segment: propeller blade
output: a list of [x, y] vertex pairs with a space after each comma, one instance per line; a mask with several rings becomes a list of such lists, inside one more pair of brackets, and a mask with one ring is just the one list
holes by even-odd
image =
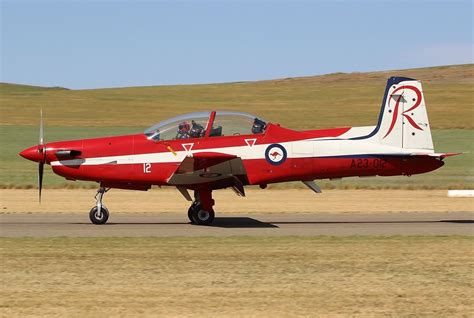
[[[44, 162], [45, 154], [45, 148], [41, 147], [42, 154], [43, 156], [43, 160], [39, 162], [38, 169], [38, 181], [39, 199], [39, 203], [41, 203], [42, 188], [43, 180], [44, 165], [45, 161]], [[39, 137], [39, 146], [43, 146], [44, 144], [44, 138], [43, 117], [43, 113], [42, 108], [41, 106], [40, 112], [40, 116]]]
[[41, 203], [42, 186], [43, 180], [44, 162], [39, 162], [38, 171], [38, 181], [39, 199], [39, 203]]
[[39, 136], [39, 144], [42, 145], [43, 145], [44, 140], [43, 139], [43, 116], [42, 107], [40, 110], [40, 119]]

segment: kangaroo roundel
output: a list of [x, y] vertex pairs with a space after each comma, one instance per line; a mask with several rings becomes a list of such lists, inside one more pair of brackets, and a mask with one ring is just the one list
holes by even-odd
[[285, 148], [282, 145], [278, 144], [272, 144], [267, 147], [267, 148], [265, 152], [265, 157], [267, 161], [271, 164], [275, 165], [279, 165], [286, 161], [287, 156], [287, 152]]

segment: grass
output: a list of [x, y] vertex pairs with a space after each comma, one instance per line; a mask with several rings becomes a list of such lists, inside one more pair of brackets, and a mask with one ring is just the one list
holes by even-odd
[[[70, 90], [58, 87], [48, 88], [0, 83], [0, 141], [3, 149], [0, 155], [0, 188], [11, 187], [27, 188], [36, 186], [36, 165], [17, 156], [19, 151], [36, 143], [38, 138], [37, 126], [40, 106], [44, 109], [46, 127], [45, 136], [47, 141], [141, 132], [145, 128], [159, 121], [178, 114], [206, 109], [223, 109], [243, 111], [257, 114], [274, 122], [280, 122], [283, 126], [298, 129], [375, 125], [377, 120], [382, 96], [387, 78], [394, 75], [414, 77], [423, 81], [425, 94], [436, 147], [438, 151], [471, 152], [462, 156], [446, 159], [447, 165], [438, 171], [423, 176], [362, 179], [358, 178], [332, 182], [322, 181], [324, 188], [472, 188], [474, 184], [474, 133], [474, 113], [473, 104], [474, 64], [470, 64], [386, 72], [356, 73], [347, 74], [339, 73], [320, 76], [253, 82], [199, 85], [184, 85], [84, 90]], [[93, 183], [67, 182], [49, 172], [45, 174], [45, 186], [50, 187], [96, 187]], [[294, 187], [300, 184], [285, 184], [276, 187]]]
[[473, 237], [348, 237], [344, 238], [322, 237], [276, 237], [270, 238], [234, 237], [227, 238], [0, 238], [2, 263], [1, 270], [0, 311], [3, 316], [101, 316], [105, 315], [136, 316], [315, 316], [320, 315], [393, 316], [468, 316], [473, 314], [474, 281], [472, 275], [474, 264]]
[[[427, 174], [404, 177], [349, 178], [332, 181], [327, 180], [319, 181], [324, 189], [341, 188], [436, 188], [440, 189], [453, 188], [474, 188], [474, 130], [436, 130], [433, 134], [436, 150], [444, 152], [467, 152], [462, 155], [446, 159], [446, 165], [436, 171]], [[8, 126], [0, 126], [0, 133], [3, 150], [0, 154], [0, 188], [29, 188], [36, 187], [37, 179], [37, 165], [18, 156], [21, 150], [34, 144], [38, 136], [37, 127], [12, 125]], [[83, 138], [96, 136], [133, 133], [143, 131], [141, 127], [77, 127], [73, 129], [62, 127], [47, 127], [45, 133], [46, 140], [53, 140]], [[44, 185], [51, 188], [76, 187], [96, 187], [96, 183], [78, 182], [68, 181], [54, 174], [47, 165], [44, 179]], [[301, 187], [300, 183], [274, 185], [271, 187]]]

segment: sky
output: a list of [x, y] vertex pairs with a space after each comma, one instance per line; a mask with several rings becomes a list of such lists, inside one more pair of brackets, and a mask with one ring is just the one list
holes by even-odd
[[471, 1], [208, 1], [45, 1], [1, 0], [1, 48], [0, 81], [45, 86], [59, 86], [73, 89], [244, 81], [315, 75], [337, 72], [352, 72], [386, 70], [454, 64], [473, 63], [473, 5]]

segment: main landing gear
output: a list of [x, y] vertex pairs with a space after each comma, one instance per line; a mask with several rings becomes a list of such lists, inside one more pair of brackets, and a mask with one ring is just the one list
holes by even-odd
[[214, 202], [212, 198], [212, 190], [196, 190], [194, 194], [195, 199], [188, 210], [188, 218], [192, 224], [203, 225], [209, 225], [213, 222], [215, 215], [213, 208]]
[[102, 200], [105, 193], [110, 190], [103, 187], [100, 187], [95, 197], [96, 201], [96, 206], [95, 206], [90, 210], [89, 217], [91, 222], [98, 225], [106, 223], [109, 217], [109, 212], [107, 208], [103, 204]]

